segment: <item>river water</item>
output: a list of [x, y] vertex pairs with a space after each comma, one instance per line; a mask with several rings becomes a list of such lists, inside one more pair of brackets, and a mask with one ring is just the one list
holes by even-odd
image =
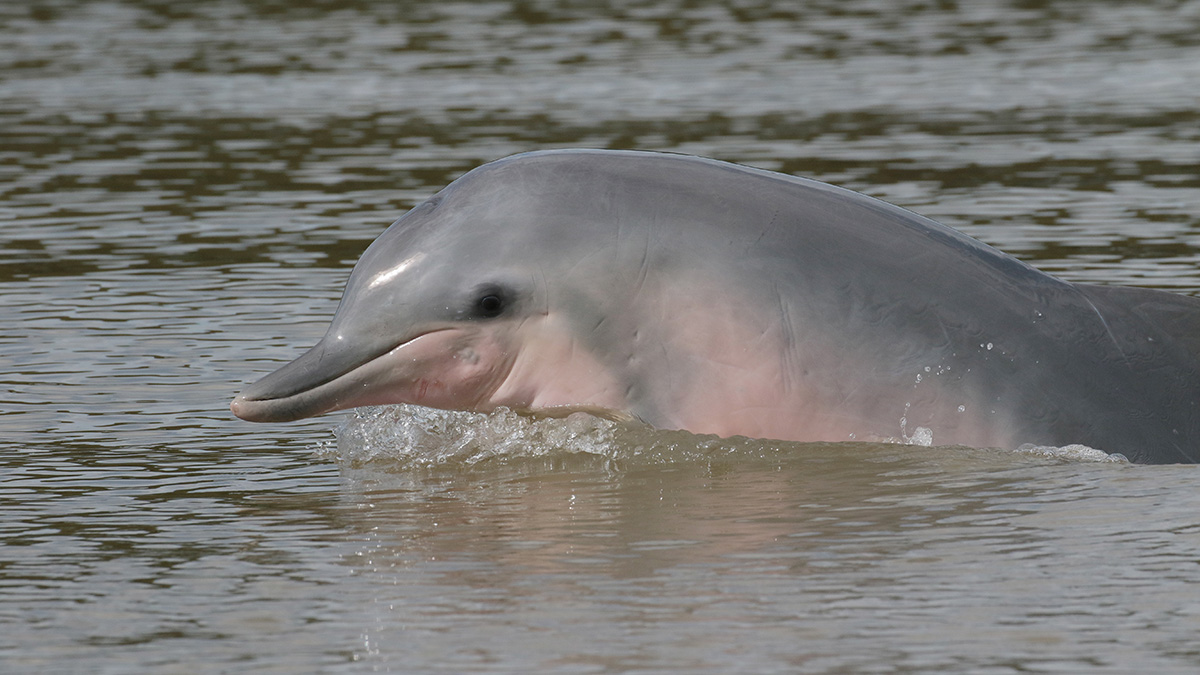
[[1200, 2], [741, 1], [497, 2], [54, 1], [0, 4], [0, 670], [17, 673], [434, 672], [1195, 672], [1200, 666], [1200, 474], [1195, 466], [1131, 466], [1072, 449], [1051, 452], [726, 441], [626, 427], [584, 416], [535, 422], [506, 412], [489, 417], [386, 408], [283, 425], [250, 425], [227, 413], [231, 395], [319, 339], [354, 259], [390, 221], [471, 167], [518, 151], [559, 147], [643, 148], [700, 154], [838, 183], [929, 215], [1070, 280], [1200, 291]]

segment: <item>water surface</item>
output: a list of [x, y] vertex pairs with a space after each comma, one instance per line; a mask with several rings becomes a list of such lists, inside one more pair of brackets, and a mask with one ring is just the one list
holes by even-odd
[[595, 420], [405, 416], [393, 409], [263, 427], [231, 418], [229, 397], [319, 339], [354, 259], [391, 220], [473, 166], [517, 151], [561, 147], [643, 148], [700, 154], [839, 183], [926, 214], [1070, 280], [1200, 292], [1200, 4], [1182, 2], [620, 2], [603, 9], [568, 2], [165, 2], [130, 0], [0, 5], [0, 557], [0, 664], [10, 672], [1044, 672], [1194, 672], [1200, 665], [1200, 525], [1195, 466], [1132, 466], [1079, 455], [862, 444], [775, 444], [616, 428]]

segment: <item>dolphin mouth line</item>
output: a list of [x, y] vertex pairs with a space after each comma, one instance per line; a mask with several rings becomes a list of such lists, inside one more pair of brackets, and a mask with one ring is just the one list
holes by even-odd
[[[375, 353], [319, 380], [303, 382], [296, 386], [285, 389], [279, 393], [270, 392], [266, 395], [255, 395], [244, 393], [240, 394], [237, 398], [247, 402], [264, 402], [282, 401], [307, 394], [336, 381], [409, 344], [422, 337], [436, 333], [453, 330], [449, 328], [436, 328], [418, 334]], [[265, 376], [248, 388], [252, 390], [258, 383], [287, 368], [304, 357], [303, 355], [282, 368]]]
[[287, 389], [280, 393], [269, 393], [265, 396], [256, 396], [244, 394], [239, 395], [239, 398], [245, 401], [262, 402], [279, 401], [308, 393], [337, 380], [382, 357], [409, 342], [405, 341], [394, 346], [383, 350], [338, 372], [329, 375], [323, 379], [304, 383], [303, 387]]
[[[326, 352], [318, 345], [293, 361], [249, 386], [230, 403], [230, 410], [236, 417], [253, 422], [288, 422], [360, 405], [366, 405], [374, 382], [385, 379], [398, 362], [403, 363], [405, 356], [396, 352], [422, 338], [432, 334], [449, 331], [454, 328], [441, 327], [423, 332], [393, 346], [347, 364], [334, 357], [325, 359]], [[322, 372], [321, 365], [338, 366], [336, 372]]]

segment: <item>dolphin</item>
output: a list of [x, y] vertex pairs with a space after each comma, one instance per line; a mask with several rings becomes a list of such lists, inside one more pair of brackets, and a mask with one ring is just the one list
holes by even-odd
[[230, 405], [235, 416], [255, 422], [289, 421], [356, 406], [400, 403], [483, 412], [500, 407], [545, 412], [584, 410], [639, 419], [657, 428], [790, 441], [888, 440], [981, 447], [1082, 444], [1149, 464], [1200, 460], [1200, 300], [1161, 291], [1067, 283], [939, 223], [885, 202], [829, 184], [699, 157], [638, 151], [558, 150], [518, 154], [473, 169], [401, 217], [370, 245], [355, 266], [328, 331], [310, 351], [245, 389]]

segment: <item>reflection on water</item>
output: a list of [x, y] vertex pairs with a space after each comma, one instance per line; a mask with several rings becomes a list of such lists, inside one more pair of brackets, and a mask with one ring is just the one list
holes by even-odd
[[[487, 471], [410, 484], [379, 473], [347, 476], [346, 497], [358, 507], [355, 570], [377, 590], [364, 623], [364, 640], [376, 663], [402, 669], [412, 654], [440, 654], [446, 669], [487, 669], [488, 664], [522, 662], [531, 655], [554, 667], [725, 671], [761, 668], [816, 672], [828, 670], [1007, 668], [1015, 651], [1023, 668], [1081, 669], [1102, 665], [1154, 662], [1169, 669], [1195, 663], [1199, 655], [1188, 647], [1164, 655], [1113, 635], [1134, 636], [1161, 619], [1172, 641], [1197, 627], [1185, 574], [1200, 534], [1191, 515], [1166, 506], [1152, 518], [1128, 514], [1171, 498], [1184, 483], [1100, 465], [999, 461], [980, 452], [878, 447], [760, 459], [736, 456], [726, 461], [650, 465], [617, 473], [592, 470], [546, 472], [504, 480]], [[1102, 659], [1084, 645], [1104, 644]]]
[[[319, 339], [353, 261], [390, 220], [473, 166], [517, 151], [572, 146], [657, 149], [701, 154], [840, 183], [930, 215], [1070, 279], [1200, 291], [1200, 128], [1194, 92], [1200, 90], [1200, 4], [1167, 2], [621, 2], [604, 7], [558, 2], [42, 1], [0, 4], [0, 500], [0, 670], [58, 672], [679, 670], [705, 672], [1196, 670], [1200, 537], [1192, 467], [1144, 467], [975, 450], [856, 445], [780, 446], [669, 435], [619, 439], [612, 456], [563, 451], [604, 438], [603, 422], [553, 421], [528, 437], [493, 421], [449, 428], [475, 434], [475, 446], [436, 445], [447, 462], [406, 463], [422, 439], [374, 448], [333, 437], [334, 418], [263, 427], [234, 421], [224, 407], [234, 392]], [[530, 459], [482, 455], [520, 437]]]

